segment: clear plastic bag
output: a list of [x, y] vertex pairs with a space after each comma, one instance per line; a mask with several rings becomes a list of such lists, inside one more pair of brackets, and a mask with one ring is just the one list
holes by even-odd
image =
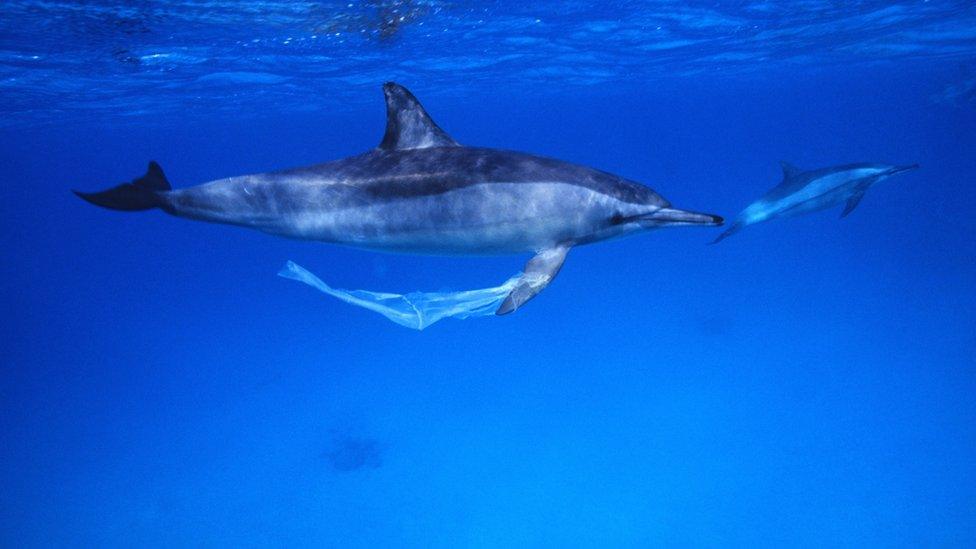
[[511, 278], [501, 285], [489, 288], [452, 292], [414, 292], [407, 294], [386, 293], [363, 290], [350, 290], [336, 289], [329, 286], [309, 271], [289, 260], [278, 274], [283, 277], [302, 282], [341, 300], [379, 313], [396, 323], [414, 329], [421, 330], [444, 318], [467, 318], [494, 315], [500, 304], [522, 278], [521, 273]]

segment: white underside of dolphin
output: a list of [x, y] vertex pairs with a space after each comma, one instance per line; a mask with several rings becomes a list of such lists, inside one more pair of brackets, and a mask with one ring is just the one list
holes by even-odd
[[496, 287], [457, 292], [397, 294], [333, 288], [290, 261], [280, 274], [306, 283], [345, 302], [373, 310], [402, 325], [421, 329], [440, 319], [512, 313], [538, 294], [557, 276], [570, 248], [665, 226], [714, 226], [722, 224], [721, 217], [672, 208], [669, 202], [645, 185], [587, 167], [513, 151], [461, 146], [441, 129], [406, 88], [389, 82], [384, 85], [388, 126], [379, 147], [360, 155], [309, 167], [226, 178], [187, 188], [173, 190], [155, 161], [142, 178], [98, 193], [76, 193], [93, 204], [112, 209], [131, 211], [159, 208], [177, 217], [247, 227], [286, 237], [335, 243], [366, 249], [408, 253], [481, 255], [531, 252], [535, 254], [520, 273]]

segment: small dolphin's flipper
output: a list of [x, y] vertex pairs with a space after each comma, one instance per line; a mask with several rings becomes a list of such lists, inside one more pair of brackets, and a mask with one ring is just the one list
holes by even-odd
[[850, 214], [859, 204], [862, 199], [865, 195], [866, 189], [865, 190], [858, 192], [849, 198], [843, 211], [841, 212], [840, 217], [843, 218]]
[[433, 121], [413, 94], [401, 85], [388, 81], [383, 87], [387, 109], [387, 124], [384, 137], [378, 148], [389, 150], [461, 146]]
[[421, 330], [443, 318], [466, 318], [493, 315], [501, 301], [518, 285], [521, 276], [513, 277], [500, 286], [475, 290], [452, 292], [414, 292], [406, 295], [400, 294], [375, 292], [363, 290], [345, 290], [332, 288], [311, 273], [295, 263], [289, 261], [278, 274], [283, 277], [299, 281], [348, 303], [368, 309], [381, 314], [396, 323], [414, 329]]
[[90, 203], [109, 209], [125, 211], [138, 211], [152, 209], [162, 205], [158, 192], [169, 191], [171, 187], [160, 166], [152, 160], [148, 165], [146, 174], [139, 178], [104, 191], [91, 193], [73, 191], [76, 195]]
[[571, 246], [566, 244], [546, 249], [540, 252], [528, 261], [522, 274], [516, 279], [517, 283], [497, 310], [495, 314], [502, 315], [515, 311], [543, 290], [557, 275]]
[[869, 178], [868, 180], [858, 185], [851, 196], [848, 200], [844, 209], [840, 214], [840, 218], [844, 218], [848, 215], [857, 207], [867, 191], [873, 183], [877, 181], [877, 178]]

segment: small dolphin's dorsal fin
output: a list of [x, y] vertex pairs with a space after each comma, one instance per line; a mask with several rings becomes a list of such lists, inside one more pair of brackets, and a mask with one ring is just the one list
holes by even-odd
[[782, 168], [784, 181], [791, 179], [803, 171], [790, 163], [786, 161], [781, 161], [780, 164]]
[[383, 85], [387, 109], [387, 122], [385, 134], [378, 148], [388, 150], [461, 146], [433, 121], [413, 94], [404, 87], [392, 82]]

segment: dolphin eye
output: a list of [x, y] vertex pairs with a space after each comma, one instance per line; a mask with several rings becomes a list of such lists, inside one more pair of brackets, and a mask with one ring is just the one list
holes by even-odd
[[620, 212], [617, 212], [612, 215], [610, 219], [610, 224], [613, 225], [618, 225], [624, 222], [625, 218], [624, 217]]

